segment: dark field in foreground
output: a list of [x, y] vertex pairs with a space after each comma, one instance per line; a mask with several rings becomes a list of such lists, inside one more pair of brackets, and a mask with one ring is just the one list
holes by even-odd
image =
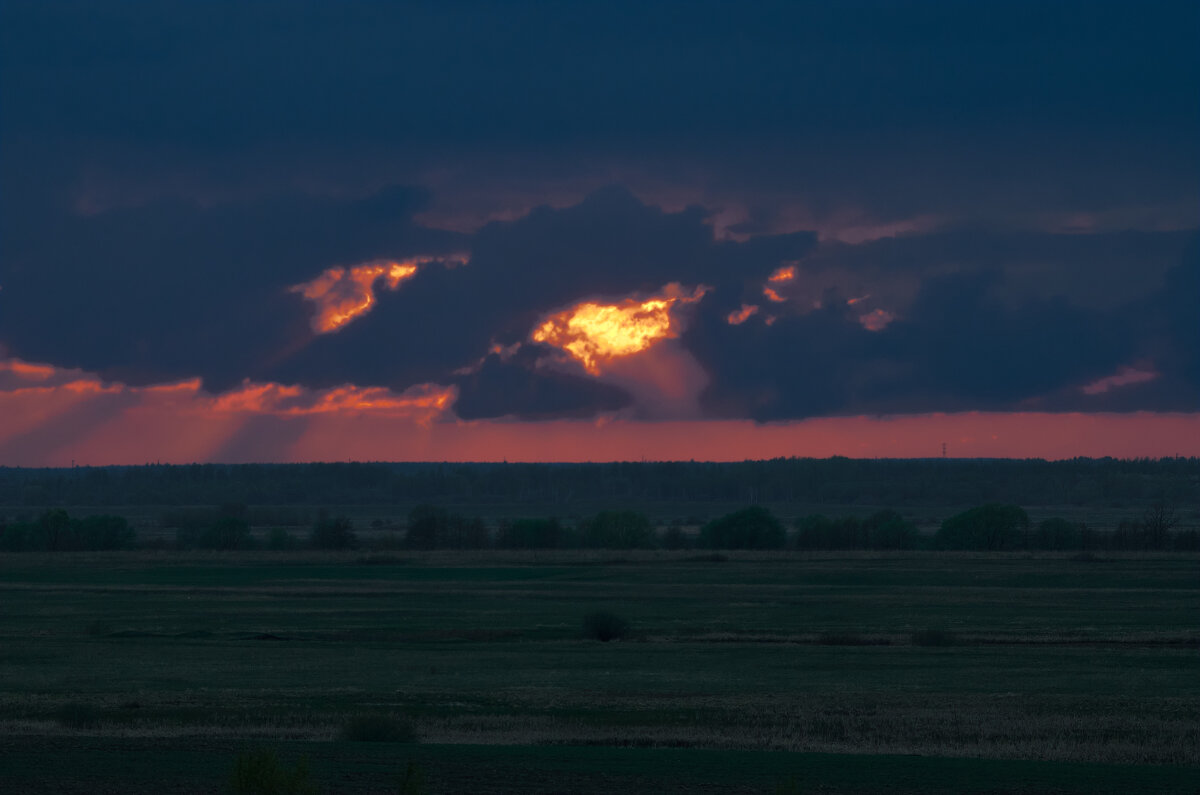
[[[0, 790], [54, 792], [206, 792], [226, 788], [238, 752], [267, 747], [288, 763], [307, 756], [314, 780], [324, 792], [394, 792], [409, 761], [420, 766], [429, 791], [770, 791], [1194, 792], [1200, 768], [1200, 558], [1183, 555], [1097, 559], [940, 553], [809, 555], [793, 553], [510, 553], [382, 555], [127, 553], [0, 557]], [[356, 716], [388, 715], [415, 730], [419, 743], [346, 742], [341, 732]], [[583, 616], [606, 609], [629, 620], [631, 636], [609, 644], [583, 638]]]

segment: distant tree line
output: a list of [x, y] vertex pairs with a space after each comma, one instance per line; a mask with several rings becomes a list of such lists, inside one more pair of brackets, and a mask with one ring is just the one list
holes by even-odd
[[795, 503], [880, 506], [1012, 504], [1027, 505], [1135, 505], [1200, 503], [1200, 458], [1177, 458], [1153, 460], [1080, 459], [1051, 462], [1040, 460], [880, 460], [791, 458], [734, 463], [642, 462], [591, 464], [401, 464], [367, 463], [268, 465], [202, 465], [37, 469], [0, 467], [0, 506], [20, 507], [175, 506], [216, 505], [227, 502], [264, 506], [289, 506], [296, 513], [300, 506], [402, 504], [562, 506], [576, 505], [707, 504], [768, 504]]
[[1033, 526], [1025, 510], [1015, 505], [989, 504], [974, 508], [946, 519], [933, 539], [933, 547], [941, 549], [993, 550], [1031, 550], [1194, 551], [1200, 550], [1200, 531], [1193, 529], [1177, 529], [1179, 522], [1176, 512], [1161, 503], [1147, 509], [1139, 520], [1123, 520], [1114, 531], [1104, 532], [1093, 529], [1081, 522], [1071, 522], [1061, 518], [1048, 518]]
[[[604, 511], [570, 525], [555, 518], [538, 517], [503, 520], [492, 532], [483, 520], [426, 503], [411, 509], [404, 532], [376, 534], [373, 544], [418, 550], [547, 549], [632, 549], [795, 550], [912, 550], [919, 549], [1001, 551], [1040, 550], [1055, 551], [1200, 551], [1200, 529], [1180, 529], [1176, 511], [1160, 503], [1147, 508], [1139, 520], [1124, 520], [1114, 531], [1097, 531], [1080, 522], [1051, 517], [1033, 525], [1024, 509], [1014, 504], [988, 503], [947, 518], [932, 536], [923, 536], [915, 525], [893, 509], [882, 510], [865, 517], [812, 515], [796, 518], [790, 530], [766, 508], [755, 504], [686, 530], [678, 520], [659, 533], [646, 515], [635, 511]], [[174, 547], [184, 549], [236, 550], [355, 549], [361, 539], [349, 519], [320, 510], [307, 533], [299, 536], [283, 528], [270, 528], [264, 536], [254, 536], [245, 505], [227, 504], [217, 508], [178, 513]], [[74, 519], [61, 509], [50, 510], [31, 522], [0, 522], [0, 551], [57, 551], [129, 549], [138, 541], [133, 530], [123, 517], [103, 515]]]
[[95, 515], [82, 518], [71, 518], [65, 510], [55, 509], [44, 512], [34, 521], [9, 523], [0, 519], [0, 551], [75, 551], [128, 549], [134, 546], [135, 534], [125, 518], [119, 516]]

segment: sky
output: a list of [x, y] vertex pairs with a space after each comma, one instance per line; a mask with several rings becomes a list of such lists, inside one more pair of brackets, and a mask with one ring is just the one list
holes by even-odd
[[1200, 455], [1200, 7], [1192, 2], [511, 2], [4, 2], [0, 22], [0, 466], [342, 460], [737, 460], [783, 456], [1032, 457]]

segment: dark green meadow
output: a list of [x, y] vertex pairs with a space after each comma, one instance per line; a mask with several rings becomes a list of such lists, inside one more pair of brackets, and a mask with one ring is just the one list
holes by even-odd
[[[430, 792], [702, 791], [721, 792], [1196, 792], [1200, 769], [1200, 558], [1195, 555], [1053, 556], [958, 553], [630, 552], [220, 553], [144, 552], [0, 555], [0, 792], [227, 792], [236, 756], [267, 747], [287, 766], [304, 757], [321, 792], [396, 792], [411, 762]], [[414, 731], [416, 742], [351, 742], [343, 730], [363, 715], [387, 716]], [[628, 620], [630, 634], [608, 644], [584, 637], [583, 616], [603, 609]]]

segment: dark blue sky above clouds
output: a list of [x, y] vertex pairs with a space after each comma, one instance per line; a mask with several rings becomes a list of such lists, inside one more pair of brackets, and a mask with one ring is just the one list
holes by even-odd
[[[0, 356], [78, 369], [132, 385], [200, 378], [216, 394], [249, 380], [325, 389], [346, 383], [402, 391], [424, 383], [456, 387], [458, 417], [578, 418], [625, 410], [634, 416], [777, 420], [833, 415], [971, 411], [1195, 411], [1200, 405], [1200, 101], [1199, 12], [1195, 3], [1019, 2], [668, 3], [60, 2], [6, 2], [0, 10]], [[672, 283], [707, 290], [680, 310], [678, 334], [647, 368], [677, 367], [693, 396], [689, 408], [638, 389], [645, 372], [603, 378], [559, 362], [561, 352], [530, 340], [542, 317], [580, 301], [653, 296]], [[373, 309], [335, 334], [314, 334], [311, 305], [292, 289], [333, 267], [414, 258], [426, 263], [395, 291], [377, 289]], [[789, 265], [797, 273], [772, 302], [761, 292], [770, 274]], [[743, 305], [758, 308], [741, 324], [728, 320]]]

